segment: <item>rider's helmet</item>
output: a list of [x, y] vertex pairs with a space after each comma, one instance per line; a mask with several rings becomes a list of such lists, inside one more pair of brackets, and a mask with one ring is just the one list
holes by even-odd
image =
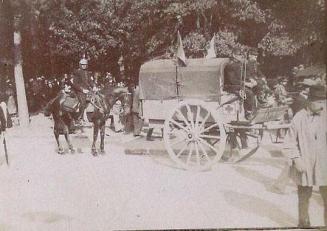
[[88, 65], [88, 60], [84, 58], [82, 58], [79, 63], [82, 65]]
[[82, 69], [87, 69], [88, 61], [86, 58], [82, 58], [79, 62], [80, 65]]

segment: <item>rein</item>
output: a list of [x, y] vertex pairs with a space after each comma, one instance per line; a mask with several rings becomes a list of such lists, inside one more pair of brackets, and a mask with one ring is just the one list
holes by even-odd
[[[91, 95], [90, 100], [90, 102], [94, 107], [95, 108], [101, 112], [102, 113], [104, 113], [104, 109], [102, 105], [102, 107], [97, 105], [96, 102], [96, 97], [97, 97], [101, 100], [103, 100], [100, 95], [99, 93], [95, 92], [94, 91]], [[100, 103], [101, 105], [101, 102]], [[105, 105], [105, 102], [104, 103]]]
[[[115, 103], [119, 100], [122, 102], [122, 107], [125, 107], [127, 99], [125, 98], [131, 93], [127, 92], [124, 92], [113, 94], [110, 96], [112, 100], [113, 101], [108, 103], [111, 104], [112, 102], [112, 105], [107, 105], [106, 101], [105, 100], [106, 97], [98, 92], [91, 92], [90, 97], [90, 104], [96, 109], [102, 113], [109, 113], [111, 108], [112, 108]], [[108, 109], [109, 107], [109, 110], [106, 109]]]

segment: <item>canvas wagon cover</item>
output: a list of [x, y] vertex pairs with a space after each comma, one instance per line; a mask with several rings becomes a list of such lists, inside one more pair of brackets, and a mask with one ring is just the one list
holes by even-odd
[[174, 60], [155, 60], [147, 62], [141, 66], [139, 78], [140, 91], [141, 99], [152, 100], [161, 100], [177, 98], [177, 88], [176, 77], [179, 86], [178, 91], [180, 98], [198, 98], [210, 101], [218, 101], [220, 95], [221, 87], [223, 84], [223, 71], [225, 66], [230, 60], [226, 58], [216, 58], [214, 59], [188, 59], [186, 67], [176, 67], [176, 64]]

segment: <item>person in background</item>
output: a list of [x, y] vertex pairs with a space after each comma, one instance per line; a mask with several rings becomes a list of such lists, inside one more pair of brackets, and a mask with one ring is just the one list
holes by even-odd
[[326, 86], [316, 86], [318, 85], [310, 87], [306, 106], [295, 114], [291, 123], [291, 126], [285, 138], [283, 153], [287, 156], [292, 164], [290, 168], [290, 176], [298, 186], [298, 227], [310, 227], [309, 208], [309, 201], [312, 194], [312, 190], [314, 186], [318, 187], [323, 200], [324, 212], [324, 221], [327, 226], [327, 151], [327, 132], [326, 109]]
[[307, 106], [307, 101], [309, 93], [310, 87], [311, 86], [315, 84], [312, 81], [308, 80], [304, 80], [301, 84], [301, 89], [299, 93], [294, 100], [290, 107], [291, 107], [292, 112], [293, 114], [293, 116], [298, 112]]
[[273, 92], [269, 87], [267, 83], [267, 81], [265, 77], [261, 77], [261, 78], [257, 80], [257, 85], [254, 89], [254, 93], [255, 93], [258, 104], [258, 107], [263, 108], [265, 108], [273, 106], [275, 104], [275, 100], [273, 96]]
[[136, 85], [133, 89], [133, 93], [132, 91], [133, 96], [132, 107], [133, 125], [133, 135], [135, 136], [139, 136], [142, 130], [143, 125], [143, 121], [140, 115], [141, 106], [140, 99], [140, 90], [138, 85]]
[[114, 130], [117, 133], [123, 132], [124, 131], [124, 127], [121, 120], [121, 115], [123, 111], [122, 104], [120, 100], [117, 100], [115, 104], [113, 105], [112, 110], [112, 115]]
[[278, 104], [279, 105], [284, 105], [291, 101], [290, 100], [290, 98], [288, 98], [288, 94], [286, 89], [287, 83], [287, 79], [282, 77], [281, 77], [277, 79], [279, 80], [278, 81], [274, 87], [274, 93], [276, 101]]
[[109, 87], [109, 88], [114, 86], [115, 85], [115, 81], [114, 78], [110, 72], [107, 72], [105, 77], [104, 80], [104, 85], [105, 87]]
[[14, 88], [11, 82], [9, 80], [7, 83], [6, 94], [8, 98], [7, 99], [7, 106], [8, 112], [10, 116], [16, 116], [17, 114], [17, 109], [15, 97], [15, 93]]
[[94, 82], [94, 86], [95, 86], [99, 89], [103, 89], [104, 86], [101, 79], [101, 75], [100, 72], [95, 72], [93, 82]]

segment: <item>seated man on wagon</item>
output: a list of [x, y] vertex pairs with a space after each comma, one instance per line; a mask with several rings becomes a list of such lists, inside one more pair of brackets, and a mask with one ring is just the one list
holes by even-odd
[[243, 82], [241, 79], [240, 75], [241, 71], [240, 68], [242, 68], [240, 63], [235, 62], [226, 66], [225, 70], [224, 71], [225, 80], [224, 87], [226, 91], [234, 94], [240, 97], [243, 101], [243, 105], [245, 113], [245, 117], [246, 119], [250, 119], [255, 111], [256, 104], [255, 95], [253, 91], [253, 88], [257, 85], [256, 81], [253, 77], [249, 78], [248, 78]]

